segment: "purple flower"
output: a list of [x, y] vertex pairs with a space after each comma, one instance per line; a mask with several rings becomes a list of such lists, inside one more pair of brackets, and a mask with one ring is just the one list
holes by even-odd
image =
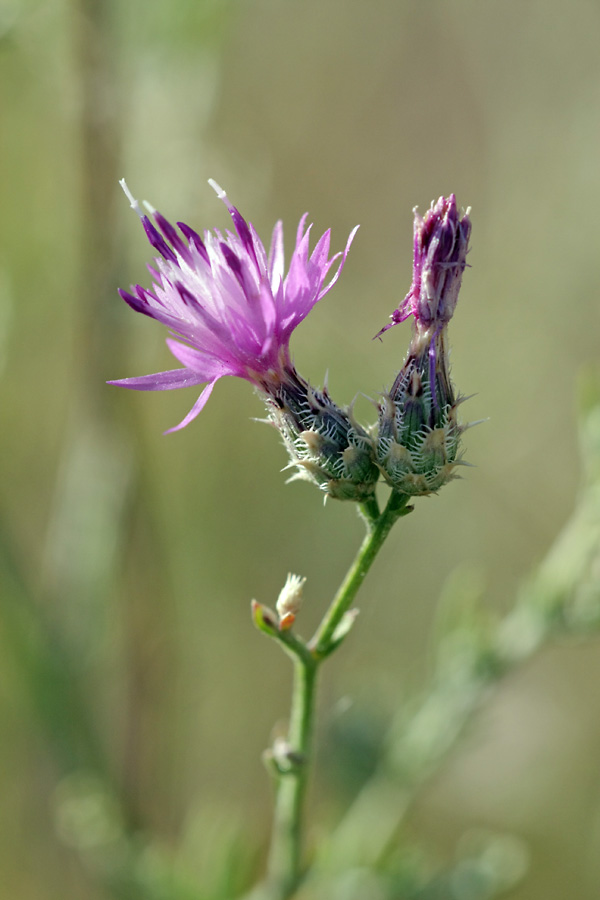
[[471, 225], [469, 210], [461, 216], [457, 207], [455, 195], [451, 194], [449, 198], [440, 197], [436, 203], [432, 205], [423, 218], [414, 209], [414, 247], [412, 284], [408, 293], [398, 308], [391, 315], [392, 322], [382, 328], [376, 338], [395, 325], [414, 315], [416, 323], [423, 329], [428, 329], [432, 326], [441, 327], [449, 322], [454, 312], [466, 262]]
[[[123, 387], [140, 390], [164, 390], [206, 384], [195, 404], [180, 424], [168, 430], [175, 431], [184, 427], [200, 413], [218, 380], [228, 375], [244, 378], [269, 395], [274, 395], [293, 370], [289, 353], [289, 343], [292, 332], [330, 289], [339, 277], [356, 230], [351, 232], [344, 251], [329, 258], [330, 230], [322, 235], [309, 255], [310, 226], [305, 228], [306, 214], [300, 221], [288, 272], [284, 271], [283, 231], [281, 221], [275, 225], [268, 254], [252, 225], [246, 221], [215, 182], [209, 182], [228, 208], [236, 232], [205, 231], [203, 239], [185, 223], [177, 223], [179, 231], [158, 212], [148, 207], [149, 216], [144, 214], [123, 180], [121, 184], [133, 208], [139, 215], [149, 241], [160, 255], [149, 269], [154, 280], [151, 290], [137, 285], [129, 292], [120, 290], [121, 297], [134, 309], [166, 325], [179, 340], [167, 339], [168, 348], [183, 367], [159, 373], [109, 382]], [[325, 283], [331, 267], [339, 259], [333, 277]]]

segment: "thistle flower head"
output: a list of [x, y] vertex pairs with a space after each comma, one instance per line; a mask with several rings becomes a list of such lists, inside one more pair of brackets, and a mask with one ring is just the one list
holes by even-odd
[[133, 309], [167, 326], [178, 340], [167, 338], [168, 348], [184, 368], [109, 383], [140, 390], [164, 390], [206, 384], [190, 412], [171, 432], [186, 426], [201, 411], [219, 378], [229, 375], [243, 378], [258, 388], [267, 404], [270, 419], [280, 431], [298, 475], [317, 484], [325, 494], [342, 499], [360, 500], [372, 492], [379, 473], [371, 458], [372, 445], [365, 431], [352, 422], [350, 415], [335, 405], [326, 390], [316, 392], [296, 371], [288, 353], [291, 333], [338, 279], [357, 228], [351, 232], [343, 252], [329, 256], [330, 231], [326, 231], [309, 253], [310, 226], [305, 228], [306, 215], [300, 221], [289, 268], [285, 274], [282, 225], [276, 224], [268, 254], [252, 225], [246, 221], [215, 182], [210, 183], [229, 210], [236, 232], [206, 231], [202, 237], [184, 223], [173, 225], [149, 206], [147, 216], [122, 181], [123, 189], [140, 217], [148, 239], [160, 255], [150, 269], [154, 282], [150, 290], [139, 285], [119, 293]]
[[[179, 222], [176, 228], [158, 212], [149, 207], [145, 214], [122, 180], [122, 187], [141, 220], [150, 243], [160, 255], [149, 269], [154, 281], [151, 289], [136, 285], [129, 292], [121, 290], [120, 295], [134, 310], [149, 316], [167, 327], [178, 340], [167, 338], [167, 346], [184, 368], [110, 382], [128, 388], [140, 390], [163, 390], [206, 384], [191, 411], [172, 431], [182, 428], [200, 413], [219, 378], [229, 375], [243, 378], [268, 394], [273, 393], [291, 368], [289, 343], [292, 332], [331, 288], [339, 276], [356, 230], [350, 234], [344, 251], [329, 258], [330, 231], [325, 231], [309, 254], [310, 226], [305, 228], [306, 214], [300, 221], [289, 268], [285, 274], [282, 224], [276, 223], [268, 253], [253, 227], [230, 202], [224, 191], [214, 182], [209, 182], [228, 208], [236, 232], [206, 231], [202, 237], [186, 224]], [[327, 277], [336, 262], [337, 267], [328, 282]]]

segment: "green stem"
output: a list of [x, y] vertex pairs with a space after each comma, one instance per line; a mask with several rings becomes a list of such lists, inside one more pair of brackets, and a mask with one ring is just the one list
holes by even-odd
[[292, 897], [303, 876], [302, 861], [302, 846], [304, 801], [311, 761], [313, 728], [317, 675], [320, 664], [341, 642], [336, 632], [376, 556], [396, 520], [411, 510], [407, 505], [410, 497], [393, 492], [384, 511], [380, 512], [376, 499], [372, 499], [361, 505], [361, 513], [367, 525], [367, 533], [356, 557], [311, 642], [307, 645], [290, 632], [284, 632], [277, 637], [294, 661], [294, 678], [292, 704], [287, 746], [282, 754], [277, 753], [274, 762], [277, 773], [276, 796], [272, 840], [268, 863], [267, 892], [259, 895], [270, 900], [287, 900]]
[[269, 856], [267, 881], [273, 900], [285, 900], [293, 894], [302, 877], [302, 839], [304, 800], [310, 763], [318, 662], [308, 655], [297, 655], [294, 660], [294, 681], [288, 743], [289, 771], [280, 772], [278, 776], [272, 842]]
[[329, 654], [337, 645], [334, 635], [345, 614], [349, 609], [376, 556], [395, 522], [399, 517], [408, 513], [412, 508], [407, 506], [410, 496], [392, 492], [384, 511], [375, 518], [372, 513], [372, 509], [364, 507], [362, 511], [367, 524], [367, 533], [355, 559], [323, 619], [309, 645], [316, 658], [321, 659]]

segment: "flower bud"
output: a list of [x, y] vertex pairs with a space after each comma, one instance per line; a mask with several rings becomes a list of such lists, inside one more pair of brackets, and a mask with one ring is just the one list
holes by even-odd
[[460, 437], [466, 426], [458, 425], [457, 408], [459, 402], [450, 378], [447, 344], [447, 325], [455, 309], [466, 260], [471, 225], [468, 213], [459, 215], [454, 194], [448, 199], [441, 197], [422, 219], [415, 211], [413, 279], [410, 290], [400, 307], [392, 314], [392, 321], [378, 335], [413, 314], [414, 330], [407, 357], [388, 394], [384, 396], [379, 408], [379, 430], [376, 451], [377, 462], [386, 480], [397, 490], [412, 495], [427, 494], [436, 491], [455, 476], [455, 467], [460, 464]]
[[326, 387], [321, 391], [314, 389], [290, 367], [276, 390], [270, 390], [267, 399], [270, 419], [280, 431], [289, 454], [292, 466], [297, 467], [296, 478], [312, 481], [327, 495], [337, 499], [363, 501], [374, 492], [379, 473], [372, 460], [372, 441], [368, 434], [353, 420], [348, 412], [341, 409], [332, 401]]
[[425, 330], [432, 327], [437, 331], [449, 322], [455, 309], [466, 263], [471, 226], [468, 209], [463, 215], [459, 213], [454, 193], [448, 198], [440, 197], [422, 218], [415, 207], [414, 218], [413, 275], [410, 290], [398, 308], [391, 315], [392, 322], [382, 328], [377, 337], [395, 325], [413, 315], [417, 326]]

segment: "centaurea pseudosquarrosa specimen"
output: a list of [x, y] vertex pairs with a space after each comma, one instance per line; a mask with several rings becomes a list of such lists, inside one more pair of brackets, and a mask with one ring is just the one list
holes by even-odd
[[[344, 251], [329, 258], [330, 230], [324, 232], [309, 255], [310, 226], [305, 228], [306, 214], [300, 221], [289, 268], [285, 275], [282, 223], [276, 223], [268, 253], [251, 223], [247, 222], [215, 181], [210, 183], [229, 210], [236, 232], [205, 231], [202, 237], [184, 223], [177, 223], [179, 231], [158, 212], [149, 207], [146, 216], [122, 180], [121, 185], [142, 223], [149, 241], [160, 255], [149, 269], [154, 280], [151, 290], [138, 285], [119, 294], [132, 308], [167, 326], [178, 340], [168, 337], [167, 346], [184, 368], [110, 382], [123, 387], [139, 390], [165, 390], [206, 384], [190, 412], [171, 432], [183, 428], [201, 412], [219, 378], [229, 375], [245, 379], [259, 389], [266, 399], [271, 420], [279, 428], [299, 476], [316, 482], [326, 494], [343, 499], [359, 500], [372, 493], [379, 473], [372, 462], [369, 437], [346, 412], [335, 405], [326, 390], [315, 390], [297, 373], [290, 358], [289, 343], [292, 332], [338, 280], [357, 228], [351, 232]], [[326, 278], [335, 262], [340, 261], [328, 283]]]
[[447, 347], [447, 326], [454, 312], [466, 263], [471, 226], [469, 210], [460, 214], [453, 194], [448, 198], [440, 197], [422, 218], [415, 209], [414, 232], [413, 276], [409, 292], [391, 317], [393, 321], [378, 332], [377, 338], [394, 325], [413, 316], [414, 330], [406, 359], [389, 392], [385, 394], [379, 408], [379, 432], [377, 446], [377, 461], [385, 478], [392, 487], [404, 493], [415, 495], [433, 493], [454, 477], [454, 469], [460, 462], [460, 437], [465, 428], [457, 421], [457, 398], [450, 377]]

